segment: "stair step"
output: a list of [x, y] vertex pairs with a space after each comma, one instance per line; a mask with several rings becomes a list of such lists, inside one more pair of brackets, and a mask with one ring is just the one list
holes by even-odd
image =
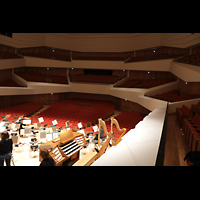
[[49, 108], [50, 105], [43, 105], [43, 107], [32, 115], [33, 116], [38, 114]]

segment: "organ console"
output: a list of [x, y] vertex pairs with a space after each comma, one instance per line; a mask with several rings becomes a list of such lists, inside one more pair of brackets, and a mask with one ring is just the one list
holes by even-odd
[[[52, 140], [40, 145], [40, 152], [42, 149], [46, 149], [51, 153], [49, 153], [52, 158], [53, 158], [55, 165], [56, 166], [61, 166], [67, 159], [75, 160], [79, 159], [79, 153], [82, 148], [82, 147], [86, 145], [86, 141], [84, 135], [84, 134], [77, 132], [72, 132], [72, 129], [69, 129], [71, 130], [60, 132], [60, 133], [58, 138]], [[43, 158], [39, 157], [39, 161], [42, 161], [42, 159]]]
[[[48, 150], [50, 155], [53, 159], [55, 164], [55, 166], [61, 166], [65, 161], [69, 159], [74, 160], [73, 165], [74, 166], [87, 166], [91, 165], [94, 161], [104, 154], [107, 149], [109, 145], [115, 146], [121, 141], [121, 137], [125, 134], [126, 130], [126, 128], [124, 128], [120, 129], [118, 122], [115, 118], [111, 117], [111, 130], [112, 131], [108, 132], [105, 122], [100, 118], [98, 119], [99, 123], [98, 143], [96, 151], [89, 152], [89, 153], [84, 156], [79, 160], [79, 153], [82, 148], [86, 145], [86, 142], [84, 134], [77, 132], [73, 132], [72, 129], [71, 129], [67, 131], [60, 132], [59, 137], [40, 145], [40, 150], [44, 149]], [[122, 132], [119, 138], [115, 141], [114, 142], [113, 136], [114, 132], [113, 131], [113, 125], [115, 124], [119, 132]], [[102, 146], [100, 144], [100, 127], [102, 126], [106, 135], [106, 138]], [[39, 160], [41, 163], [42, 159], [39, 154]]]

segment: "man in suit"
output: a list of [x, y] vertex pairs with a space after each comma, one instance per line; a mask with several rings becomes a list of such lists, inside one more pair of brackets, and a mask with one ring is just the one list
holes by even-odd
[[17, 121], [16, 124], [20, 124], [19, 130], [19, 134], [21, 137], [21, 129], [24, 129], [24, 127], [22, 127], [27, 125], [22, 123], [22, 119], [19, 119], [18, 123]]

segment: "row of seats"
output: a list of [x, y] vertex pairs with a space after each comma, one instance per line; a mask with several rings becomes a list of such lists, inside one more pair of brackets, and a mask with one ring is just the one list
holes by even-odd
[[113, 103], [109, 101], [88, 100], [82, 99], [68, 99], [70, 100], [65, 100], [58, 103], [53, 104], [46, 110], [42, 112], [37, 116], [33, 116], [32, 118], [32, 122], [34, 123], [38, 122], [38, 118], [43, 116], [44, 120], [44, 124], [52, 125], [52, 121], [56, 119], [58, 123], [57, 126], [61, 126], [59, 127], [65, 126], [65, 122], [68, 121], [75, 126], [80, 122], [86, 127], [90, 125], [94, 124], [98, 122], [98, 118], [104, 118], [109, 116], [113, 114], [115, 110], [115, 107]]
[[15, 117], [17, 118], [22, 115], [26, 116], [30, 116], [31, 115], [41, 108], [43, 107], [42, 103], [23, 103], [21, 104], [20, 104], [8, 107], [0, 108], [0, 116], [4, 116], [9, 115], [11, 116], [7, 119], [10, 121], [12, 121], [16, 118]]
[[158, 99], [170, 102], [175, 102], [188, 100], [198, 98], [200, 98], [200, 95], [198, 94], [190, 94], [180, 95], [178, 94], [178, 90], [171, 90], [173, 91], [169, 91], [165, 93], [153, 95], [149, 95], [149, 97]]
[[71, 74], [70, 77], [71, 82], [79, 82], [96, 83], [113, 84], [118, 81], [122, 79], [123, 77], [124, 79], [124, 77], [116, 75], [104, 75], [88, 74]]
[[200, 115], [196, 113], [192, 119], [184, 119], [183, 124], [183, 132], [185, 136], [187, 143], [190, 149], [190, 151], [200, 151]]
[[22, 56], [18, 55], [19, 54], [5, 52], [0, 52], [0, 59], [11, 59], [22, 58]]
[[191, 111], [192, 110], [188, 107], [184, 105], [183, 104], [181, 108], [176, 108], [176, 113], [178, 120], [179, 124], [182, 126], [184, 119], [187, 118], [185, 119], [189, 118]]
[[175, 81], [174, 79], [149, 79], [145, 80], [141, 79], [135, 80], [137, 79], [132, 79], [128, 80], [124, 83], [118, 86], [115, 87], [131, 88], [149, 88], [157, 86], [168, 83]]
[[[182, 128], [182, 130], [189, 148], [190, 150], [190, 152], [195, 152], [200, 151], [200, 115], [196, 112], [199, 112], [195, 109], [194, 109], [196, 105], [197, 106], [200, 106], [200, 102], [198, 102], [198, 104], [193, 105], [192, 104], [191, 109], [188, 107], [184, 105], [180, 108], [177, 108], [176, 111], [177, 118], [179, 123]], [[192, 165], [193, 163], [189, 160], [187, 158], [187, 161], [188, 165]], [[193, 107], [194, 107], [193, 110], [192, 107]]]
[[28, 81], [39, 82], [46, 82], [63, 84], [67, 84], [68, 82], [67, 83], [67, 78], [63, 76], [61, 76], [51, 75], [51, 76], [47, 78], [48, 77], [44, 74], [31, 73], [25, 72], [20, 72], [17, 74], [23, 78]]
[[177, 62], [180, 62], [188, 64], [196, 65], [200, 66], [200, 54], [191, 54], [193, 55], [189, 55], [182, 57], [176, 59]]
[[[125, 134], [130, 130], [135, 128], [135, 127], [144, 117], [145, 116], [135, 112], [122, 111], [124, 112], [122, 112], [117, 116], [114, 118], [118, 121], [120, 128], [126, 128], [126, 132]], [[118, 131], [116, 126], [114, 125], [113, 127], [114, 135], [113, 135], [115, 140], [116, 140], [120, 137], [121, 133]], [[107, 122], [106, 120], [106, 125], [109, 132], [111, 129], [111, 122], [109, 119]]]
[[196, 104], [192, 104], [191, 107], [192, 112], [195, 113], [196, 113], [200, 115], [200, 100], [197, 104], [196, 106]]
[[3, 82], [0, 82], [0, 87], [24, 87], [19, 85], [17, 83], [11, 79], [8, 79]]
[[175, 58], [181, 55], [171, 54], [155, 54], [157, 55], [146, 56], [142, 56], [132, 57], [126, 62], [133, 62], [144, 61], [153, 60], [164, 59]]

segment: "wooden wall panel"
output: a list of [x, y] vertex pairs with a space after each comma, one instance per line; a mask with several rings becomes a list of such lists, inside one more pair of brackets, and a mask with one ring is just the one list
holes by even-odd
[[154, 71], [150, 71], [150, 73], [147, 72], [149, 71], [142, 71], [130, 70], [130, 71], [129, 75], [130, 79], [154, 79], [152, 78], [157, 79], [176, 79], [176, 76], [169, 72], [164, 72]]
[[180, 95], [191, 94], [200, 94], [200, 82], [187, 82], [187, 85], [186, 82], [180, 79], [179, 80], [178, 86], [178, 90], [180, 94]]
[[14, 71], [15, 73], [24, 72], [32, 73], [43, 74], [47, 76], [47, 77], [53, 75], [62, 76], [67, 77], [67, 68], [53, 68], [47, 67], [49, 68], [45, 67], [21, 67], [19, 68], [15, 68]]
[[0, 70], [0, 82], [3, 82], [7, 79], [12, 79], [12, 69], [7, 69], [5, 70]]
[[113, 102], [116, 110], [125, 111], [136, 112], [145, 115], [147, 115], [150, 111], [142, 106], [136, 103], [130, 101], [126, 101], [123, 99], [108, 95], [93, 94], [79, 93], [70, 92], [68, 93], [61, 93], [47, 94], [27, 95], [6, 96], [0, 96], [0, 108], [2, 107], [6, 107], [14, 105], [21, 103], [30, 102], [39, 102], [44, 104], [45, 105], [51, 105], [51, 104], [59, 102], [63, 100], [75, 98], [86, 99], [96, 100], [100, 100], [104, 101], [104, 100]]
[[119, 109], [122, 111], [136, 112], [142, 114], [142, 115], [146, 115], [149, 114], [150, 111], [137, 103], [122, 99], [119, 99], [120, 103], [120, 105]]

